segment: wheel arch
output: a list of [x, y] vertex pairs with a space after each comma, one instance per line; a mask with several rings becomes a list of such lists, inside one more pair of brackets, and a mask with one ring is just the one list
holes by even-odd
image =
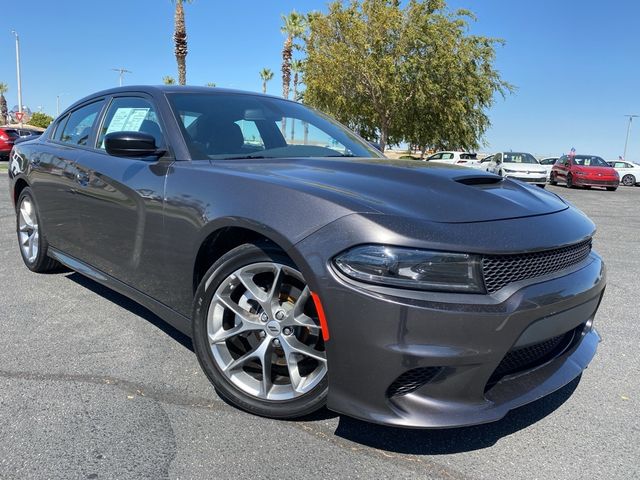
[[13, 203], [15, 208], [17, 205], [18, 199], [20, 195], [25, 188], [29, 186], [28, 182], [21, 176], [16, 179], [14, 183], [12, 197]]
[[305, 261], [295, 250], [292, 243], [282, 234], [263, 225], [258, 225], [248, 219], [236, 218], [223, 219], [208, 225], [204, 230], [194, 258], [192, 287], [194, 294], [200, 282], [210, 267], [222, 256], [233, 249], [245, 243], [263, 243], [270, 244], [280, 249], [292, 259], [303, 275], [307, 278], [308, 267]]

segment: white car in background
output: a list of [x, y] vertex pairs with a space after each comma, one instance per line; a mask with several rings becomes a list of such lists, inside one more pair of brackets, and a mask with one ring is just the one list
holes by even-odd
[[545, 168], [547, 181], [549, 180], [551, 171], [553, 166], [559, 157], [547, 157], [540, 160], [539, 163]]
[[620, 178], [620, 184], [627, 186], [633, 186], [635, 185], [640, 186], [640, 165], [636, 163], [622, 160], [618, 160], [616, 161], [611, 161], [607, 162], [610, 166], [614, 168], [618, 173]]
[[440, 151], [426, 158], [425, 161], [450, 164], [453, 164], [471, 167], [479, 168], [480, 163], [477, 159], [477, 154], [468, 152], [448, 151]]
[[540, 165], [537, 159], [530, 154], [525, 152], [499, 152], [481, 160], [481, 168], [489, 172], [505, 177], [517, 179], [525, 182], [537, 184], [540, 188], [545, 188], [547, 179], [547, 174], [544, 166]]

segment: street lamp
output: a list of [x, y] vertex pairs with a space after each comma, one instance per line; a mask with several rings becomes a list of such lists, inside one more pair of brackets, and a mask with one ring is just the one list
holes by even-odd
[[122, 67], [119, 68], [112, 68], [111, 70], [119, 72], [119, 86], [122, 86], [123, 84], [123, 77], [124, 73], [134, 73]]
[[66, 95], [66, 93], [61, 93], [56, 96], [56, 118], [59, 116], [60, 112], [60, 97], [64, 95]]
[[627, 149], [630, 131], [631, 126], [632, 122], [632, 119], [637, 117], [640, 115], [632, 114], [629, 114], [624, 116], [629, 118], [629, 120], [625, 143], [623, 157], [624, 160], [627, 160]]
[[17, 80], [18, 102], [18, 110], [20, 114], [19, 123], [20, 127], [22, 127], [22, 102], [21, 79], [20, 57], [19, 38], [18, 33], [14, 30], [12, 30], [12, 35], [13, 33], [15, 37], [16, 49], [16, 58]]

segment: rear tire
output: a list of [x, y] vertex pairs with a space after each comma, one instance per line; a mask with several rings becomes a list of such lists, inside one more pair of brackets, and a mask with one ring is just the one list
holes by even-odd
[[546, 184], [537, 184], [537, 186], [543, 189], [546, 187]]
[[626, 186], [634, 186], [636, 182], [636, 180], [634, 176], [630, 174], [626, 174], [628, 175], [623, 176], [622, 181], [621, 183]]
[[195, 296], [193, 314], [193, 344], [200, 365], [220, 396], [233, 405], [250, 413], [270, 418], [289, 419], [307, 415], [325, 406], [328, 389], [326, 357], [321, 329], [310, 292], [302, 275], [290, 258], [272, 244], [263, 243], [258, 245], [244, 244], [232, 250], [216, 261], [203, 277]]
[[61, 264], [48, 256], [48, 244], [41, 225], [36, 203], [32, 192], [29, 187], [25, 187], [19, 196], [16, 208], [16, 228], [21, 256], [26, 266], [32, 271], [38, 273], [43, 273], [52, 271], [62, 268]]

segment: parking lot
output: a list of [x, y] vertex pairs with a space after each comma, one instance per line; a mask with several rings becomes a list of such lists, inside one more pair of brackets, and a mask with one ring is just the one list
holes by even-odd
[[371, 425], [326, 411], [301, 421], [274, 421], [245, 414], [220, 400], [202, 373], [188, 339], [133, 302], [71, 271], [45, 275], [32, 274], [22, 265], [15, 238], [15, 217], [7, 192], [6, 172], [0, 173], [0, 323], [0, 478], [292, 478], [566, 479], [619, 479], [640, 477], [640, 388], [639, 321], [640, 256], [637, 251], [640, 234], [640, 188], [622, 187], [615, 192], [546, 187], [570, 200], [594, 220], [599, 228], [594, 244], [608, 266], [608, 287], [595, 324], [603, 338], [596, 357], [582, 378], [543, 400], [513, 411], [500, 423], [443, 431], [405, 430]]

